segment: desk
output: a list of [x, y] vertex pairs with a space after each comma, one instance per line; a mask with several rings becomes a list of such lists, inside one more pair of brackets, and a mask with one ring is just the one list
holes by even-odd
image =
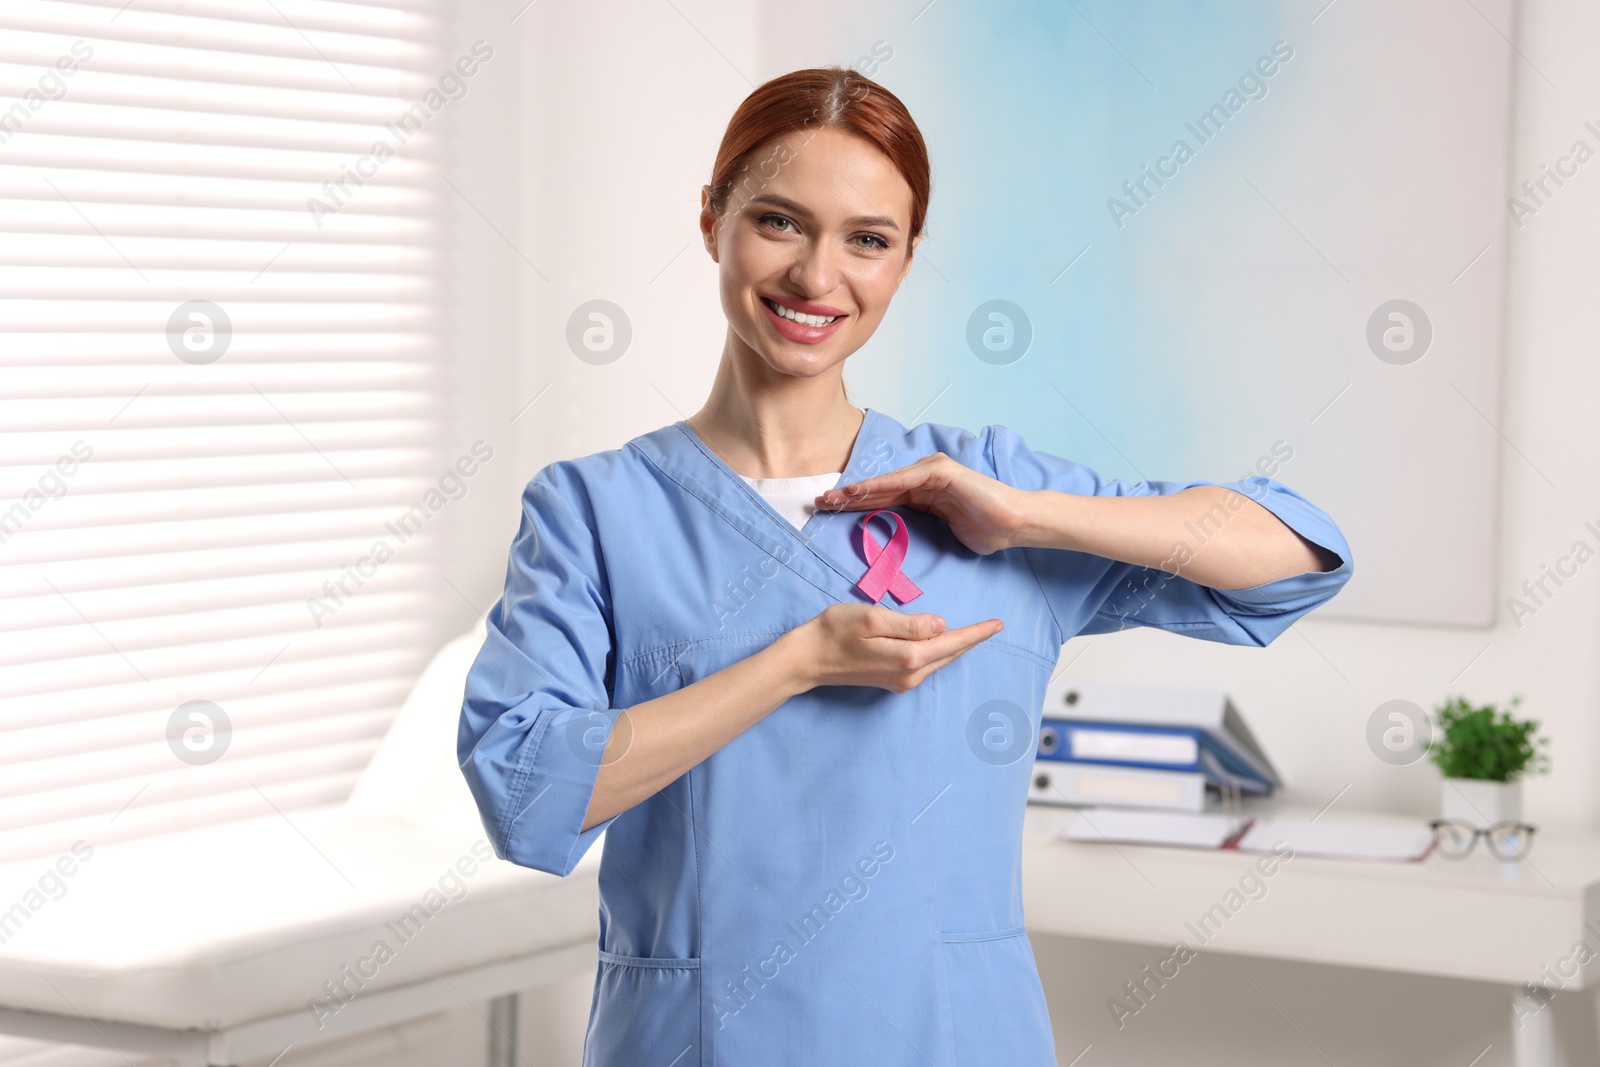
[[[1063, 841], [1055, 836], [1073, 822], [1074, 810], [1030, 805], [1026, 814], [1022, 882], [1028, 930], [1172, 948], [1180, 939], [1194, 949], [1500, 983], [1509, 990], [1517, 1067], [1549, 1067], [1554, 1061], [1553, 1011], [1541, 997], [1549, 988], [1590, 989], [1600, 980], [1600, 962], [1576, 968], [1573, 948], [1583, 941], [1600, 956], [1600, 836], [1539, 835], [1527, 862], [1505, 865], [1476, 855], [1459, 862], [1433, 857], [1418, 863], [1386, 863], [1297, 857], [1279, 864], [1261, 892], [1231, 913], [1212, 911], [1261, 856], [1229, 850], [1203, 850]], [[1273, 814], [1309, 819], [1316, 812], [1277, 808]], [[1215, 917], [1199, 931], [1194, 926], [1208, 912]]]

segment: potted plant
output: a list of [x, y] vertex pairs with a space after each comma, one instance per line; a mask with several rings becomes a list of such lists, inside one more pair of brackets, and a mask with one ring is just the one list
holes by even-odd
[[1441, 817], [1465, 820], [1478, 828], [1521, 819], [1521, 786], [1524, 778], [1549, 771], [1548, 738], [1539, 736], [1539, 720], [1518, 719], [1510, 713], [1521, 703], [1521, 695], [1512, 698], [1508, 710], [1501, 710], [1491, 703], [1475, 707], [1463, 697], [1452, 697], [1434, 709], [1438, 729], [1428, 754], [1444, 775]]

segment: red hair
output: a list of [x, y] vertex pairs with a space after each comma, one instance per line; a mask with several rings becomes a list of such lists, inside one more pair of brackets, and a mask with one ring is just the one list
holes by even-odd
[[922, 234], [931, 187], [928, 155], [922, 134], [901, 101], [882, 86], [848, 67], [800, 69], [764, 83], [745, 98], [731, 118], [718, 151], [713, 169], [709, 206], [720, 219], [737, 184], [753, 196], [773, 175], [770, 158], [753, 170], [750, 156], [769, 141], [792, 132], [834, 128], [859, 136], [883, 152], [906, 180], [913, 196], [909, 238]]

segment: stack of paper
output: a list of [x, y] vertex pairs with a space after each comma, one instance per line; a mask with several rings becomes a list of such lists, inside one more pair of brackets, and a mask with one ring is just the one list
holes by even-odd
[[1425, 857], [1433, 845], [1434, 833], [1428, 825], [1342, 819], [1321, 819], [1317, 821], [1276, 818], [1265, 818], [1255, 823], [1239, 842], [1239, 850], [1250, 852], [1271, 852], [1275, 844], [1287, 845], [1299, 856], [1395, 861], [1418, 861]]
[[1074, 822], [1061, 836], [1072, 841], [1095, 841], [1221, 849], [1237, 839], [1254, 821], [1241, 814], [1119, 810], [1103, 808], [1080, 812]]
[[1283, 854], [1285, 845], [1297, 856], [1414, 863], [1426, 857], [1433, 845], [1433, 832], [1426, 823], [1389, 818], [1291, 818], [1235, 814], [1089, 809], [1081, 812], [1061, 837], [1067, 840], [1207, 848], [1235, 847], [1242, 852]]

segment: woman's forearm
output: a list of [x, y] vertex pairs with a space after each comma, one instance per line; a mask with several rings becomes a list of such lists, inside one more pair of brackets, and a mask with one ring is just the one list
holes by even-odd
[[1013, 543], [1020, 546], [1069, 549], [1176, 574], [1213, 589], [1241, 589], [1300, 573], [1333, 569], [1340, 562], [1337, 556], [1303, 538], [1263, 506], [1235, 490], [1219, 486], [1196, 486], [1176, 493], [1153, 496], [1083, 496], [1044, 490], [1027, 493]]
[[760, 721], [789, 698], [811, 688], [801, 641], [793, 630], [765, 648], [684, 688], [626, 709], [618, 717], [610, 733], [583, 826], [585, 830], [632, 807], [651, 796]]

